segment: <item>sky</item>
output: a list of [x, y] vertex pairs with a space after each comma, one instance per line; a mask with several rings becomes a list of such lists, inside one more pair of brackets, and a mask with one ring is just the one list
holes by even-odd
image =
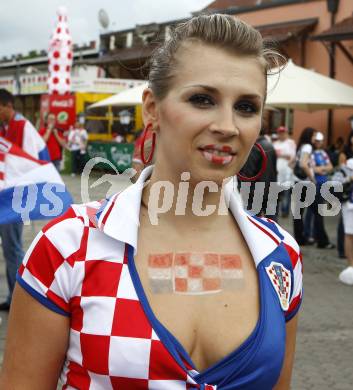
[[103, 8], [108, 13], [110, 21], [109, 30], [115, 31], [133, 27], [137, 24], [168, 21], [190, 16], [192, 12], [197, 11], [210, 4], [213, 0], [6, 0], [0, 0], [0, 57], [16, 54], [25, 54], [32, 50], [47, 50], [50, 35], [54, 27], [56, 19], [56, 11], [59, 6], [64, 6], [68, 9], [69, 27], [74, 43], [81, 45], [93, 40], [98, 40], [99, 33], [104, 32], [98, 21], [98, 11]]

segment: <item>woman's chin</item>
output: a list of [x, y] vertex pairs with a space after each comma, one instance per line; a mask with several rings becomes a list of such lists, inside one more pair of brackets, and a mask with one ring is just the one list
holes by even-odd
[[204, 168], [198, 167], [197, 169], [191, 170], [191, 176], [190, 181], [197, 183], [204, 181], [210, 181], [215, 183], [220, 186], [222, 185], [224, 181], [234, 176], [237, 168], [225, 167], [222, 168], [218, 167], [210, 167]]

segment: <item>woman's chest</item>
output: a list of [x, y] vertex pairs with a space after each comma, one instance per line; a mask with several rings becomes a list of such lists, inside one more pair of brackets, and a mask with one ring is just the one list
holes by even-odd
[[172, 334], [180, 342], [195, 364], [198, 370], [208, 367], [234, 350], [246, 340], [255, 327], [259, 316], [259, 294], [257, 273], [251, 256], [241, 237], [229, 239], [226, 232], [221, 238], [217, 234], [210, 236], [200, 234], [192, 239], [185, 238], [181, 240], [165, 233], [159, 240], [149, 240], [146, 233], [139, 243], [139, 251], [136, 257], [136, 267], [150, 306], [155, 316]]
[[[278, 339], [283, 339], [283, 332], [275, 332], [275, 339], [273, 333], [273, 324], [277, 315], [279, 321], [279, 311], [272, 311], [260, 317], [258, 279], [263, 290], [264, 284], [260, 267], [258, 275], [250, 259], [238, 248], [242, 257], [242, 280], [233, 291], [224, 289], [214, 293], [200, 294], [160, 294], [151, 291], [148, 273], [148, 261], [142, 263], [143, 246], [139, 247], [139, 255], [134, 259], [132, 247], [125, 246], [125, 251], [121, 247], [121, 255], [108, 256], [106, 260], [99, 260], [76, 264], [75, 271], [82, 283], [76, 287], [80, 297], [72, 301], [72, 316], [70, 346], [67, 357], [69, 361], [77, 361], [77, 354], [82, 354], [82, 363], [86, 369], [104, 374], [108, 371], [110, 376], [136, 378], [136, 371], [146, 380], [154, 373], [154, 369], [177, 380], [186, 381], [187, 372], [176, 356], [181, 352], [178, 343], [168, 334], [170, 333], [180, 342], [193, 361], [197, 371], [203, 371], [232, 352], [232, 367], [240, 366], [245, 362], [251, 362], [248, 369], [264, 363], [263, 357], [270, 356], [275, 346], [279, 364], [283, 356], [278, 355]], [[267, 307], [273, 306], [265, 294], [261, 293], [261, 312]], [[90, 351], [99, 351], [101, 364], [97, 368], [97, 359], [91, 359]], [[220, 246], [221, 251], [229, 251], [235, 248]], [[246, 354], [244, 348], [236, 350], [245, 340]], [[79, 267], [86, 271], [78, 273]], [[265, 319], [271, 319], [271, 326]], [[163, 323], [169, 332], [159, 324]], [[269, 341], [264, 344], [264, 339]]]
[[[179, 294], [152, 294], [143, 278], [143, 272], [138, 273], [135, 266], [132, 247], [128, 247], [124, 262], [106, 261], [98, 260], [87, 266], [82, 281], [80, 296], [71, 301], [72, 312], [71, 321], [70, 346], [67, 356], [67, 362], [79, 362], [85, 370], [119, 379], [118, 387], [133, 388], [135, 380], [146, 384], [155, 383], [157, 388], [167, 388], [165, 378], [174, 383], [194, 383], [180, 359], [184, 362], [188, 360], [169, 332], [183, 345], [186, 352], [192, 360], [196, 369], [200, 372], [218, 362], [230, 369], [228, 373], [233, 379], [241, 381], [258, 366], [264, 367], [268, 364], [273, 372], [273, 359], [267, 364], [268, 356], [274, 355], [279, 371], [283, 356], [283, 351], [279, 344], [284, 345], [283, 327], [274, 332], [273, 325], [280, 322], [279, 310], [273, 310], [264, 315], [264, 308], [272, 306], [268, 298], [261, 294], [261, 316], [257, 325], [259, 313], [257, 281], [257, 275], [253, 276], [255, 284], [251, 286], [251, 277], [244, 276], [244, 289], [238, 288], [238, 292], [220, 291], [214, 294], [199, 295]], [[194, 378], [199, 383], [210, 383], [217, 384], [224, 380], [224, 371], [214, 368], [211, 372], [218, 375], [211, 380], [206, 374]], [[264, 281], [259, 270], [260, 284], [263, 288]], [[220, 360], [234, 351], [225, 362]], [[245, 340], [245, 348], [237, 349]], [[245, 371], [238, 371], [242, 367], [246, 367]], [[160, 322], [170, 331], [163, 329]], [[271, 388], [259, 386], [255, 388]]]

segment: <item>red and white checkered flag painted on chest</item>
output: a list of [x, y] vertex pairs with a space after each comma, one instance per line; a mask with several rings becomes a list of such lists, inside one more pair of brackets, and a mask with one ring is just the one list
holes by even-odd
[[236, 254], [194, 253], [173, 253], [150, 255], [149, 260], [149, 276], [152, 289], [155, 292], [170, 292], [192, 294], [197, 294], [212, 293], [234, 288], [237, 282], [243, 281], [243, 273], [240, 256]]
[[67, 17], [67, 11], [65, 7], [60, 7], [57, 12], [58, 16], [58, 21], [51, 37], [48, 54], [49, 67], [48, 68], [49, 73], [48, 84], [48, 88], [49, 94], [57, 94], [64, 95], [70, 93], [71, 87], [71, 68], [73, 60], [72, 39], [68, 28]]
[[284, 311], [288, 310], [289, 306], [289, 302], [291, 287], [291, 276], [290, 271], [285, 268], [282, 264], [275, 262], [271, 262], [270, 266], [266, 267], [266, 271], [277, 294], [279, 298], [281, 306]]

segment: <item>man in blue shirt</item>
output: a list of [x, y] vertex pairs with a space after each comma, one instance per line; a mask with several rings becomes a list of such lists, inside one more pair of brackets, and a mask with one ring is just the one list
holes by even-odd
[[312, 159], [314, 170], [316, 183], [319, 190], [324, 183], [328, 180], [328, 175], [333, 169], [333, 167], [329, 157], [325, 150], [323, 148], [324, 135], [320, 132], [317, 132], [314, 138], [314, 150], [312, 155]]
[[[324, 203], [325, 201], [321, 195], [321, 187], [328, 179], [328, 175], [333, 169], [331, 162], [327, 153], [323, 148], [324, 135], [320, 132], [316, 132], [314, 139], [314, 149], [311, 156], [312, 163], [316, 185], [316, 197], [314, 202], [313, 207], [318, 207], [318, 205]], [[316, 234], [317, 244], [319, 248], [328, 249], [334, 248], [334, 244], [330, 243], [325, 229], [323, 216], [321, 216], [320, 221], [321, 226], [315, 226], [314, 229], [316, 229]], [[308, 227], [306, 225], [306, 230]], [[306, 220], [306, 224], [308, 223]]]

